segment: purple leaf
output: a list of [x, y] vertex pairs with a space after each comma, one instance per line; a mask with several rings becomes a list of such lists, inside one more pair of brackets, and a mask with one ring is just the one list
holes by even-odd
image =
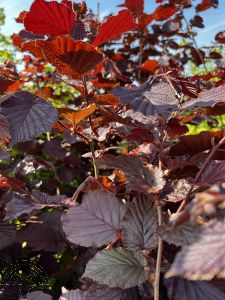
[[63, 228], [67, 238], [70, 242], [84, 246], [88, 247], [93, 246], [99, 247], [110, 242], [115, 241], [116, 234], [120, 227], [120, 204], [118, 200], [113, 196], [107, 192], [103, 191], [90, 191], [84, 195], [82, 200], [82, 204], [78, 206], [70, 208], [67, 213], [62, 219]]
[[189, 281], [184, 279], [178, 278], [170, 278], [172, 279], [165, 280], [165, 284], [168, 290], [167, 293], [168, 293], [169, 299], [178, 300], [224, 300], [225, 298], [225, 294], [221, 291], [208, 282], [200, 281]]
[[15, 240], [16, 234], [16, 229], [14, 225], [5, 223], [0, 223], [0, 249], [3, 249], [7, 247], [12, 244]]
[[151, 164], [145, 165], [144, 164], [139, 157], [135, 156], [120, 155], [116, 157], [110, 154], [106, 154], [97, 160], [98, 167], [102, 169], [118, 169], [122, 171], [125, 175], [128, 181], [127, 190], [135, 190], [140, 192], [147, 193], [151, 192], [156, 193], [164, 187], [165, 183], [164, 179], [162, 178], [163, 174], [161, 170], [155, 166], [149, 165]]
[[113, 90], [113, 94], [119, 98], [123, 104], [131, 104], [133, 112], [138, 112], [145, 116], [157, 116], [161, 115], [167, 118], [170, 114], [170, 112], [177, 108], [178, 102], [174, 92], [168, 83], [162, 79], [150, 77], [150, 79], [139, 87], [137, 88], [130, 88], [118, 87]]
[[53, 125], [58, 119], [58, 114], [56, 109], [50, 104], [43, 99], [37, 97], [29, 92], [25, 91], [21, 91], [15, 93], [6, 101], [2, 104], [1, 113], [5, 116], [9, 123], [11, 136], [11, 145], [15, 145], [16, 143], [30, 140], [37, 136], [46, 132], [50, 131]]
[[123, 243], [126, 248], [131, 251], [135, 251], [147, 249], [150, 250], [154, 249], [158, 243], [158, 238], [155, 233], [157, 225], [157, 217], [156, 210], [153, 206], [150, 200], [140, 199], [141, 200], [136, 200], [132, 203], [128, 203], [125, 213], [124, 213], [121, 225], [122, 231], [122, 237]]
[[225, 102], [225, 88], [224, 86], [220, 86], [220, 87], [213, 88], [209, 90], [204, 91], [200, 93], [197, 99], [195, 99], [188, 101], [184, 102], [180, 107], [181, 110], [184, 110], [189, 109], [195, 106], [202, 107], [212, 107], [216, 105], [216, 104], [223, 103]]
[[182, 251], [178, 253], [170, 269], [166, 274], [167, 278], [175, 276], [182, 276], [188, 279], [193, 280], [210, 280], [215, 276], [220, 277], [224, 277], [225, 271], [225, 264], [224, 260], [225, 252], [225, 218], [219, 220], [215, 219], [211, 221], [206, 225], [202, 225], [196, 233], [194, 237], [194, 242], [190, 245], [183, 247]]
[[197, 183], [195, 184], [202, 185], [207, 185], [207, 184], [211, 185], [219, 183], [225, 180], [225, 161], [221, 161], [223, 162], [213, 162], [207, 166], [207, 167], [201, 175]]
[[[26, 300], [52, 300], [52, 296], [48, 294], [44, 293], [41, 291], [33, 291], [35, 292], [28, 293], [26, 296]], [[23, 297], [21, 298], [18, 299], [21, 300], [25, 298]]]
[[32, 196], [24, 195], [22, 195], [18, 193], [12, 193], [9, 200], [7, 198], [6, 208], [5, 206], [6, 213], [5, 220], [10, 219], [14, 219], [24, 214], [30, 214], [33, 210], [37, 209], [41, 209], [47, 206], [60, 206], [65, 197], [63, 196], [50, 196], [46, 194], [36, 190], [32, 191]]

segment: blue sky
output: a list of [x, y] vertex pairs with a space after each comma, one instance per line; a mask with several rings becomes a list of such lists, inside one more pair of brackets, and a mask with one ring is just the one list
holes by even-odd
[[[220, 4], [218, 9], [211, 9], [201, 13], [204, 18], [206, 28], [199, 30], [199, 35], [197, 39], [198, 44], [201, 46], [209, 44], [209, 42], [213, 41], [216, 33], [220, 31], [225, 30], [225, 0], [220, 0]], [[3, 7], [5, 9], [6, 19], [6, 24], [1, 28], [1, 32], [7, 35], [10, 35], [22, 29], [22, 26], [16, 23], [14, 20], [19, 14], [20, 11], [24, 10], [28, 10], [33, 0], [0, 0], [0, 7]], [[117, 10], [117, 5], [123, 3], [123, 0], [87, 0], [88, 7], [92, 8], [96, 12], [97, 2], [100, 2], [100, 12], [104, 15], [106, 15]], [[155, 5], [155, 0], [145, 0], [145, 9], [148, 14], [154, 11]], [[193, 16], [194, 10], [190, 9], [186, 11], [186, 16], [189, 17]], [[200, 1], [195, 1], [195, 3]]]

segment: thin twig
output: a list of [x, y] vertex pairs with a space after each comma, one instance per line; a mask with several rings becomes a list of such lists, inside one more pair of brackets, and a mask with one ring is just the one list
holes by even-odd
[[[93, 164], [94, 170], [95, 179], [98, 179], [99, 173], [97, 165], [95, 152], [93, 140], [90, 140], [90, 148], [92, 155]], [[88, 101], [88, 93], [87, 89], [86, 80], [84, 76], [83, 75], [82, 80], [84, 88], [84, 95], [87, 105], [89, 104]], [[93, 129], [91, 117], [89, 117], [90, 128], [93, 132]]]
[[187, 26], [188, 31], [190, 35], [190, 38], [193, 42], [197, 52], [204, 66], [204, 68], [207, 74], [208, 72], [205, 62], [204, 57], [203, 58], [202, 54], [199, 49], [196, 41], [194, 37], [193, 35], [192, 37], [192, 33], [193, 33], [191, 29], [190, 30], [190, 25], [185, 16], [184, 15], [183, 13], [183, 17], [185, 22]]
[[[160, 280], [161, 264], [163, 248], [163, 240], [160, 236], [158, 239], [157, 257], [156, 266], [155, 276], [154, 289], [154, 300], [159, 300], [160, 290]], [[163, 149], [164, 143], [166, 139], [166, 134], [165, 132], [162, 141], [161, 145], [160, 143], [159, 156], [159, 168], [162, 169], [162, 163]], [[162, 224], [162, 213], [161, 204], [159, 203], [157, 207], [158, 222], [158, 226], [161, 226]]]
[[[159, 236], [158, 243], [157, 255], [156, 270], [155, 275], [154, 292], [154, 300], [159, 300], [159, 296], [160, 278], [161, 262], [162, 258], [163, 244], [163, 239], [160, 237]], [[162, 210], [160, 204], [158, 207], [157, 205], [158, 222], [158, 226], [161, 226], [162, 224]]]
[[[219, 143], [214, 146], [206, 159], [204, 163], [197, 174], [194, 180], [194, 182], [197, 182], [200, 178], [202, 174], [206, 168], [209, 162], [215, 153], [221, 145], [225, 143], [225, 135], [220, 141]], [[177, 213], [181, 212], [185, 205], [190, 195], [193, 190], [194, 186], [194, 184], [192, 184], [185, 198], [180, 205], [176, 213]]]

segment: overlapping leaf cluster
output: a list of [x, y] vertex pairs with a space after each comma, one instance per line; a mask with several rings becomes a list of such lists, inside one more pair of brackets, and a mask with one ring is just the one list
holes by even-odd
[[[8, 263], [21, 263], [25, 257], [37, 260], [49, 276], [49, 281], [43, 288], [26, 280], [18, 284], [23, 286], [9, 299], [18, 299], [28, 292], [27, 299], [58, 299], [62, 300], [109, 299], [127, 300], [190, 299], [225, 299], [224, 281], [225, 275], [224, 254], [225, 202], [225, 135], [223, 122], [225, 110], [225, 70], [222, 47], [225, 42], [223, 30], [215, 36], [215, 46], [199, 49], [195, 37], [195, 27], [204, 28], [204, 21], [199, 12], [218, 7], [218, 1], [199, 1], [194, 8], [196, 13], [190, 20], [186, 16], [186, 11], [194, 6], [191, 0], [156, 0], [156, 9], [150, 13], [146, 13], [144, 0], [127, 0], [119, 6], [119, 12], [101, 21], [88, 8], [85, 2], [34, 0], [29, 11], [22, 11], [16, 21], [23, 24], [24, 29], [12, 37], [12, 42], [24, 55], [19, 70], [14, 63], [7, 61], [0, 68], [0, 160], [0, 188], [1, 198], [0, 233], [0, 251], [3, 258], [0, 262], [0, 268], [4, 271]], [[207, 122], [209, 130], [194, 134], [189, 131], [192, 124], [201, 127], [202, 122]], [[199, 72], [194, 76], [186, 77], [191, 62]], [[4, 284], [15, 286], [15, 282], [5, 282], [4, 275], [0, 282], [4, 289]]]

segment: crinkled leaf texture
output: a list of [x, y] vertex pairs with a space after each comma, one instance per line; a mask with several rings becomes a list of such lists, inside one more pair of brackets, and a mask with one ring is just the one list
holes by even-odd
[[201, 281], [189, 281], [184, 279], [176, 278], [173, 278], [165, 280], [165, 284], [167, 288], [167, 293], [169, 297], [169, 299], [178, 300], [224, 300], [225, 298], [225, 294], [220, 290], [215, 287], [211, 284], [207, 282]]
[[163, 177], [162, 179], [163, 174], [161, 170], [156, 167], [149, 164], [148, 165], [144, 165], [140, 158], [135, 156], [120, 155], [116, 157], [110, 154], [106, 154], [97, 160], [98, 167], [102, 169], [118, 169], [122, 171], [126, 176], [128, 181], [127, 190], [135, 190], [141, 192], [147, 193], [151, 192], [155, 193], [162, 189], [165, 184]]
[[225, 101], [225, 87], [223, 86], [219, 86], [221, 87], [216, 87], [209, 90], [204, 91], [200, 93], [197, 99], [195, 99], [188, 101], [184, 102], [180, 107], [181, 110], [184, 110], [189, 109], [195, 106], [202, 107], [212, 107], [219, 103], [224, 103]]
[[7, 247], [12, 244], [15, 240], [16, 234], [16, 229], [14, 225], [5, 223], [0, 223], [0, 249], [3, 249]]
[[52, 300], [52, 296], [41, 291], [33, 291], [35, 292], [28, 293], [26, 296], [26, 298], [24, 298], [24, 296], [18, 299], [21, 300], [25, 299], [27, 300]]
[[62, 295], [59, 300], [112, 300], [140, 300], [140, 297], [137, 292], [136, 288], [127, 289], [125, 290], [118, 288], [110, 288], [107, 286], [93, 284], [89, 289], [85, 291], [76, 289], [78, 290], [65, 291]]
[[93, 43], [94, 46], [98, 46], [126, 32], [136, 29], [137, 25], [134, 21], [134, 18], [129, 10], [126, 9], [119, 12], [118, 15], [110, 17], [107, 21], [100, 26], [98, 35], [96, 37]]
[[148, 279], [148, 273], [144, 269], [147, 264], [145, 257], [139, 252], [131, 252], [121, 248], [109, 250], [106, 249], [100, 252], [92, 259], [87, 264], [85, 272], [83, 276], [91, 279], [96, 282], [100, 284], [105, 284], [112, 288], [120, 288], [125, 289], [133, 287], [142, 283]]
[[151, 250], [156, 247], [158, 242], [158, 238], [155, 232], [157, 225], [157, 217], [156, 210], [151, 203], [150, 199], [140, 199], [133, 202], [128, 203], [125, 213], [124, 213], [121, 225], [122, 231], [122, 236], [123, 244], [128, 250], [133, 251], [143, 250], [146, 249]]
[[50, 35], [54, 37], [60, 35], [65, 35], [71, 32], [76, 20], [76, 14], [70, 9], [65, 5], [56, 1], [48, 2], [44, 0], [35, 0], [32, 5], [24, 20], [24, 25], [27, 30], [32, 32], [36, 34], [43, 34]]
[[82, 41], [75, 41], [68, 37], [60, 36], [54, 39], [46, 41], [37, 41], [36, 44], [40, 47], [40, 51], [42, 51], [46, 59], [53, 65], [63, 74], [71, 76], [78, 78], [83, 75], [94, 69], [103, 59], [103, 55], [90, 44]]
[[43, 99], [37, 97], [31, 93], [26, 91], [21, 91], [15, 93], [6, 101], [2, 105], [0, 111], [5, 116], [8, 121], [10, 129], [11, 137], [11, 145], [14, 145], [19, 142], [29, 141], [43, 133], [50, 131], [53, 125], [58, 119], [58, 114], [56, 109], [50, 104]]
[[185, 246], [177, 255], [170, 269], [165, 276], [169, 277], [178, 276], [182, 276], [188, 279], [193, 280], [209, 280], [216, 276], [221, 278], [225, 278], [225, 263], [224, 259], [225, 253], [225, 219], [224, 217], [221, 219], [215, 219], [211, 221], [207, 224], [200, 227], [196, 234], [194, 241], [191, 245]]
[[68, 240], [73, 243], [88, 247], [93, 246], [99, 247], [110, 242], [115, 241], [117, 231], [120, 229], [120, 204], [117, 198], [105, 191], [88, 191], [83, 197], [81, 205], [70, 208], [67, 213], [62, 219], [63, 229], [65, 233]]
[[177, 108], [178, 102], [174, 92], [168, 83], [162, 79], [158, 79], [151, 77], [148, 81], [136, 88], [132, 88], [118, 87], [113, 90], [113, 94], [119, 98], [123, 104], [131, 104], [133, 112], [140, 113], [145, 116], [156, 116], [161, 115], [165, 117], [169, 116], [170, 112]]

